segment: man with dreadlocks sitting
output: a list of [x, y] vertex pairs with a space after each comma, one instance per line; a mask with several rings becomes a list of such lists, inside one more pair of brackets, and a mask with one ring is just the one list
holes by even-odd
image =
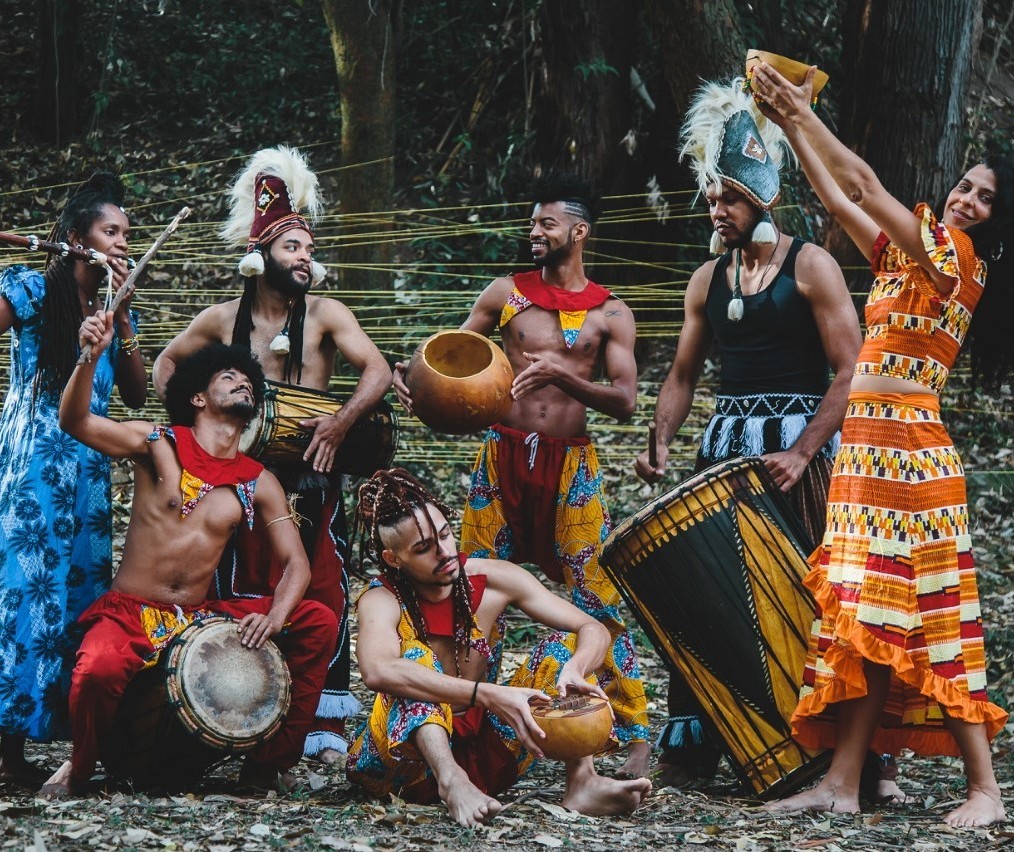
[[[278, 480], [257, 462], [237, 452], [241, 433], [261, 400], [263, 375], [255, 360], [243, 348], [220, 345], [205, 348], [183, 362], [168, 386], [167, 405], [173, 427], [142, 421], [116, 422], [88, 410], [96, 365], [113, 337], [113, 313], [100, 311], [81, 324], [81, 342], [93, 344], [92, 360], [75, 367], [60, 403], [60, 426], [84, 444], [111, 457], [131, 459], [134, 466], [134, 496], [121, 561], [110, 590], [84, 612], [79, 623], [87, 631], [77, 652], [69, 699], [73, 744], [72, 755], [39, 791], [45, 798], [58, 798], [80, 790], [93, 773], [100, 742], [111, 734], [121, 697], [136, 673], [155, 664], [173, 637], [202, 615], [225, 614], [236, 618], [242, 645], [256, 649], [275, 636], [291, 673], [291, 703], [285, 722], [277, 734], [247, 754], [239, 784], [261, 789], [294, 785], [288, 770], [298, 762], [314, 716], [334, 642], [336, 619], [328, 606], [302, 598], [309, 579], [308, 562]], [[270, 548], [285, 568], [272, 597], [227, 601], [205, 599], [212, 573], [233, 530], [261, 515], [267, 520]]]
[[[244, 289], [240, 298], [209, 307], [197, 315], [186, 330], [172, 340], [154, 364], [153, 383], [160, 398], [179, 360], [206, 345], [217, 342], [246, 346], [256, 355], [269, 380], [321, 391], [327, 390], [339, 355], [361, 374], [355, 390], [339, 409], [325, 416], [310, 418], [299, 424], [313, 435], [302, 462], [270, 465], [302, 518], [299, 529], [310, 562], [311, 580], [306, 596], [330, 606], [338, 618], [337, 639], [317, 717], [306, 743], [305, 755], [331, 764], [345, 751], [344, 720], [360, 710], [349, 690], [348, 579], [346, 565], [348, 537], [340, 474], [332, 470], [336, 453], [349, 430], [363, 414], [372, 410], [391, 386], [391, 372], [382, 354], [361, 328], [351, 311], [339, 300], [309, 295], [308, 289], [324, 280], [325, 268], [314, 260], [313, 220], [321, 210], [316, 177], [299, 151], [282, 146], [258, 151], [237, 178], [231, 191], [231, 212], [221, 234], [231, 246], [246, 246], [247, 254], [238, 262]], [[252, 530], [238, 529], [234, 547], [227, 550], [216, 577], [215, 592], [222, 599], [270, 596], [284, 567], [270, 556], [264, 525], [258, 521]]]
[[[495, 797], [510, 787], [542, 755], [538, 741], [544, 736], [531, 713], [530, 701], [548, 700], [548, 694], [582, 693], [606, 697], [599, 687], [588, 679], [601, 664], [611, 642], [609, 631], [592, 617], [545, 589], [536, 578], [512, 562], [459, 555], [448, 520], [450, 510], [405, 470], [380, 471], [360, 487], [358, 509], [365, 554], [379, 565], [381, 574], [359, 598], [357, 655], [363, 682], [378, 693], [370, 717], [358, 733], [347, 757], [347, 778], [378, 796], [393, 793], [416, 803], [445, 802], [454, 820], [469, 828], [491, 819], [503, 807]], [[632, 812], [651, 791], [648, 779], [619, 780], [600, 776], [589, 757], [565, 763], [567, 781], [563, 805], [589, 815], [605, 815]], [[559, 630], [541, 642], [506, 685], [498, 685], [506, 607], [516, 606], [537, 622]]]

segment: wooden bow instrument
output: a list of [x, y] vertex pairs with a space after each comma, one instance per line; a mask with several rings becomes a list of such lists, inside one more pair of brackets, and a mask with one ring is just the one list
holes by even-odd
[[108, 261], [106, 255], [93, 249], [87, 249], [74, 247], [65, 242], [53, 242], [30, 235], [25, 236], [6, 232], [0, 232], [0, 243], [26, 248], [31, 251], [42, 251], [46, 253], [83, 261], [96, 265], [107, 265]]
[[[140, 258], [122, 286], [118, 290], [106, 309], [114, 312], [124, 300], [128, 298], [135, 292], [137, 282], [150, 261], [169, 238], [177, 229], [180, 223], [190, 215], [191, 208], [184, 206], [144, 255]], [[77, 364], [89, 363], [91, 359], [92, 344], [84, 344]]]

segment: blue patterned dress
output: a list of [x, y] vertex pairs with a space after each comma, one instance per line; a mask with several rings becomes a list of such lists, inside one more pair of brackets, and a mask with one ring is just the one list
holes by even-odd
[[[109, 460], [65, 434], [58, 426], [59, 395], [40, 394], [33, 412], [33, 382], [37, 367], [42, 304], [46, 283], [41, 273], [17, 265], [0, 272], [0, 294], [11, 304], [16, 318], [11, 329], [11, 357], [9, 389], [0, 416], [0, 732], [45, 741], [66, 737], [69, 731], [66, 696], [80, 634], [75, 623], [79, 615], [108, 587], [111, 579], [111, 510]], [[115, 340], [97, 364], [90, 409], [93, 413], [106, 415], [120, 347]]]

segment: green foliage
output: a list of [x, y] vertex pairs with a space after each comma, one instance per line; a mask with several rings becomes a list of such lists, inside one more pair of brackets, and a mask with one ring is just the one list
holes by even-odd
[[82, 10], [85, 31], [112, 33], [112, 37], [87, 43], [81, 75], [90, 85], [95, 117], [105, 126], [144, 115], [144, 129], [167, 138], [209, 135], [229, 124], [237, 141], [271, 136], [271, 142], [316, 139], [337, 132], [332, 105], [337, 102], [336, 77], [327, 28], [318, 5], [292, 1], [247, 0], [241, 5], [183, 0], [168, 0], [157, 4], [137, 0], [112, 4], [87, 4]]
[[602, 57], [596, 57], [591, 63], [580, 63], [576, 65], [575, 70], [581, 75], [582, 80], [586, 80], [593, 76], [598, 75], [604, 76], [609, 75], [619, 76], [619, 71], [611, 65]]

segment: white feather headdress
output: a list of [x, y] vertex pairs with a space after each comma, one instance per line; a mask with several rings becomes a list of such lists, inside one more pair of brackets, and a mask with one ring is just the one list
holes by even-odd
[[[258, 151], [236, 178], [230, 191], [230, 213], [219, 233], [229, 247], [246, 247], [248, 254], [239, 262], [240, 272], [245, 275], [260, 275], [265, 268], [259, 249], [265, 248], [278, 236], [291, 228], [304, 227], [311, 231], [324, 208], [318, 190], [318, 178], [310, 169], [304, 155], [295, 148], [281, 145]], [[312, 276], [316, 285], [327, 273], [321, 264], [314, 262]], [[279, 182], [283, 184], [287, 204], [279, 204], [269, 215], [266, 211], [274, 200], [281, 201]], [[264, 177], [271, 186], [266, 188]]]
[[[722, 178], [730, 178], [738, 184], [742, 182], [720, 165], [727, 122], [736, 113], [746, 111], [753, 120], [775, 168], [780, 170], [785, 152], [793, 156], [784, 134], [780, 127], [767, 119], [758, 109], [751, 95], [743, 90], [743, 78], [735, 78], [729, 83], [706, 82], [697, 91], [688, 110], [680, 136], [681, 146], [679, 156], [681, 161], [688, 157], [701, 194], [713, 183], [721, 184]], [[767, 209], [768, 205], [758, 202]]]

